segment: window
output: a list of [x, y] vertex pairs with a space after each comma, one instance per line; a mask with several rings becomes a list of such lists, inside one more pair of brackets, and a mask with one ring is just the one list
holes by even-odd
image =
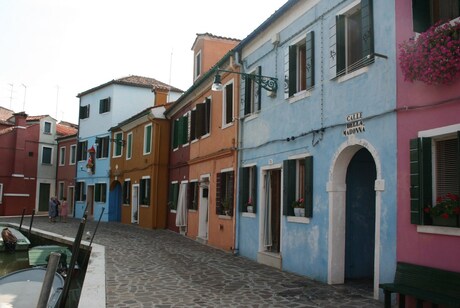
[[51, 134], [51, 124], [52, 126], [51, 122], [44, 122], [44, 133], [47, 134]]
[[44, 146], [42, 149], [42, 164], [52, 164], [52, 149], [53, 148]]
[[283, 199], [283, 214], [287, 216], [293, 216], [294, 214], [293, 204], [296, 200], [303, 199], [303, 204], [305, 208], [305, 217], [312, 217], [313, 211], [313, 156], [298, 159], [285, 160], [283, 163], [283, 184], [284, 188]]
[[197, 138], [201, 137], [210, 133], [211, 115], [211, 100], [210, 98], [206, 98], [205, 102], [200, 104], [196, 104], [196, 111], [195, 126], [196, 124], [195, 130], [195, 134], [196, 138]]
[[100, 114], [105, 113], [110, 111], [111, 98], [110, 97], [100, 100], [99, 108], [99, 112]]
[[97, 148], [96, 154], [96, 158], [107, 158], [109, 153], [109, 137], [107, 136], [105, 137], [100, 137], [96, 138]]
[[150, 184], [151, 182], [150, 178], [142, 178], [140, 182], [140, 201], [142, 205], [150, 205], [150, 200], [151, 188]]
[[233, 114], [234, 106], [234, 101], [233, 96], [234, 98], [233, 89], [233, 82], [226, 85], [225, 85], [223, 93], [223, 115], [222, 117], [224, 126], [232, 123], [234, 118]]
[[87, 149], [88, 141], [81, 141], [83, 142], [78, 142], [77, 147], [77, 161], [83, 161], [87, 159]]
[[65, 164], [66, 148], [64, 147], [60, 147], [59, 152], [59, 164], [60, 166], [64, 166]]
[[152, 126], [153, 125], [149, 124], [144, 127], [144, 147], [143, 154], [149, 154], [151, 153], [152, 141]]
[[457, 0], [412, 0], [413, 18], [413, 22], [414, 32], [420, 33], [425, 31], [431, 26], [440, 21], [447, 21], [452, 20], [460, 16], [460, 2]]
[[120, 157], [122, 154], [123, 138], [123, 134], [122, 132], [118, 132], [114, 134], [114, 143], [115, 141], [114, 148], [114, 152], [113, 156], [116, 157]]
[[216, 183], [216, 214], [221, 215], [228, 215], [232, 216], [233, 212], [234, 178], [234, 171], [229, 171], [227, 172], [222, 172], [217, 174]]
[[179, 183], [176, 181], [172, 182], [171, 182], [169, 186], [169, 190], [168, 205], [170, 209], [175, 210], [177, 209], [178, 196], [179, 190]]
[[187, 198], [188, 196], [187, 204], [187, 208], [189, 209], [196, 210], [198, 209], [198, 205], [199, 187], [198, 182], [190, 182], [188, 185]]
[[69, 163], [70, 165], [74, 165], [76, 162], [76, 147], [78, 146], [74, 145], [71, 145], [70, 148], [70, 152]]
[[310, 89], [314, 86], [314, 32], [312, 31], [307, 33], [306, 37], [286, 49], [285, 70], [286, 94], [285, 98], [290, 97], [299, 92]]
[[76, 190], [75, 195], [76, 201], [85, 201], [86, 199], [86, 193], [85, 186], [85, 182], [77, 182], [76, 186]]
[[201, 51], [199, 51], [195, 56], [195, 73], [194, 77], [195, 79], [199, 77], [201, 74], [201, 56]]
[[79, 118], [82, 119], [84, 119], [89, 118], [90, 114], [90, 105], [85, 105], [87, 106], [80, 106]]
[[63, 200], [63, 199], [65, 196], [65, 187], [64, 182], [59, 182], [58, 191], [58, 196], [59, 200]]
[[336, 22], [330, 29], [330, 73], [332, 78], [349, 73], [373, 63], [374, 59], [374, 45], [373, 22], [373, 17], [372, 0], [361, 0], [358, 4], [349, 10], [341, 14], [336, 16]]
[[[244, 81], [245, 96], [244, 105], [244, 115], [249, 115], [260, 111], [261, 107], [261, 86], [255, 82], [251, 79], [247, 78]], [[249, 73], [252, 74], [257, 74], [261, 75], [261, 67], [259, 66], [256, 71]]]
[[105, 203], [106, 201], [106, 190], [107, 185], [104, 183], [99, 183], [95, 184], [95, 190], [94, 201], [97, 202]]
[[257, 169], [255, 165], [250, 167], [244, 167], [240, 169], [240, 175], [241, 175], [239, 179], [240, 183], [240, 192], [239, 196], [240, 212], [247, 212], [247, 206], [252, 204], [253, 208], [253, 212], [256, 213], [257, 202], [256, 198], [257, 194]]
[[177, 148], [181, 145], [187, 144], [189, 140], [189, 130], [188, 132], [189, 124], [189, 114], [186, 114], [181, 117], [175, 120], [173, 126], [173, 149]]
[[129, 180], [125, 180], [123, 184], [123, 204], [127, 204], [127, 205], [131, 204], [131, 181]]
[[[435, 205], [437, 199], [444, 196], [449, 193], [459, 195], [460, 193], [460, 184], [459, 180], [460, 168], [460, 155], [459, 151], [460, 143], [460, 132], [453, 132], [438, 136], [433, 136], [417, 138], [410, 141], [410, 176], [411, 186], [410, 190], [411, 202], [411, 223], [425, 225], [438, 224], [429, 214], [424, 212], [424, 208], [428, 205]], [[460, 227], [457, 220], [455, 226]]]
[[132, 158], [132, 147], [133, 137], [133, 133], [129, 133], [127, 136], [127, 143], [126, 154], [126, 158], [127, 160]]

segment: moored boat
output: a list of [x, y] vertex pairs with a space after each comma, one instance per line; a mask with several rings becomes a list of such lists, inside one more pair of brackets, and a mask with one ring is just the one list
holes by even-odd
[[[4, 230], [6, 228], [16, 237], [16, 241], [15, 250], [18, 251], [23, 251], [28, 249], [30, 245], [30, 243], [29, 239], [18, 230], [7, 226], [0, 225], [0, 230]], [[7, 251], [3, 238], [4, 237], [0, 237], [0, 252]]]

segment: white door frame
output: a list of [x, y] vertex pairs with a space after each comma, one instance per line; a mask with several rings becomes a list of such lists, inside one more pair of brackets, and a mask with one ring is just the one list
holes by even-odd
[[[139, 195], [140, 185], [138, 184], [133, 184], [132, 187], [131, 206], [131, 223], [139, 224]], [[137, 210], [137, 219], [135, 219], [134, 215], [136, 212]]]
[[376, 179], [374, 184], [375, 190], [375, 236], [374, 259], [374, 298], [378, 299], [379, 291], [380, 245], [381, 195], [384, 190], [384, 181], [382, 178], [381, 160], [375, 148], [366, 140], [360, 140], [352, 137], [342, 144], [335, 153], [329, 172], [329, 181], [326, 188], [329, 196], [329, 201], [328, 260], [328, 284], [343, 284], [345, 279], [345, 230], [346, 188], [346, 175], [349, 164], [351, 160], [357, 151], [363, 148], [367, 149], [373, 157], [376, 168]]
[[[208, 240], [209, 230], [209, 206], [210, 184], [210, 174], [200, 175], [199, 188], [199, 203], [198, 212], [199, 216], [198, 233], [198, 237], [204, 240]], [[208, 198], [203, 198], [203, 192], [204, 188], [208, 190]]]

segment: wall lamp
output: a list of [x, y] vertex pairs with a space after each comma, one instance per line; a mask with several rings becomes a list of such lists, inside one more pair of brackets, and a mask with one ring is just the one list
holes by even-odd
[[249, 74], [240, 72], [218, 69], [217, 70], [212, 88], [213, 91], [222, 91], [223, 89], [220, 72], [224, 72], [233, 73], [241, 75], [243, 80], [251, 80], [258, 84], [263, 88], [269, 91], [276, 92], [278, 86], [277, 83], [277, 78], [265, 76], [258, 74]]

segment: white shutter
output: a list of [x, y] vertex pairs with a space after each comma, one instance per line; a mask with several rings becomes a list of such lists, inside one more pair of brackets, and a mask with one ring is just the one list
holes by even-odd
[[289, 46], [287, 46], [284, 51], [284, 98], [287, 99], [289, 98]]
[[336, 19], [334, 15], [332, 19], [331, 17], [331, 21], [329, 29], [329, 47], [330, 45], [329, 52], [329, 71], [330, 79], [334, 79], [336, 77], [337, 73], [337, 48], [336, 27]]

